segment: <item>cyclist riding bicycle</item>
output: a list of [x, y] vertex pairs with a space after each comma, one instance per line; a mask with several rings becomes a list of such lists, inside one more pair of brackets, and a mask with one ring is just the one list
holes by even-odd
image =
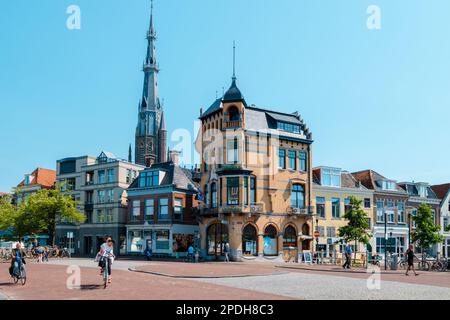
[[107, 267], [108, 269], [108, 283], [112, 283], [111, 274], [112, 264], [115, 258], [114, 251], [113, 253], [114, 247], [114, 242], [112, 238], [108, 237], [105, 243], [104, 243], [100, 246], [100, 250], [97, 256], [100, 257], [99, 261], [99, 265], [101, 269], [100, 275], [103, 275], [104, 268]]
[[9, 270], [11, 276], [16, 275], [20, 275], [20, 272], [22, 264], [26, 264], [25, 260], [26, 254], [25, 250], [21, 248], [21, 245], [19, 241], [16, 245], [16, 248], [12, 250], [11, 264]]

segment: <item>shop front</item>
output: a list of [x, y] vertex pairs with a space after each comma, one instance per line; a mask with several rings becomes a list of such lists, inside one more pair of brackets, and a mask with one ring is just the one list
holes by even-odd
[[402, 255], [406, 252], [408, 245], [408, 228], [391, 227], [390, 229], [388, 226], [386, 234], [385, 233], [384, 228], [378, 227], [374, 227], [374, 236], [371, 245], [377, 254], [384, 254], [385, 250], [389, 253], [395, 254]]
[[127, 233], [127, 253], [133, 255], [141, 255], [149, 247], [152, 251], [153, 255], [160, 256], [175, 256], [177, 257], [186, 255], [190, 245], [195, 246], [195, 241], [198, 237], [198, 227], [191, 225], [149, 225], [147, 226], [129, 226]]

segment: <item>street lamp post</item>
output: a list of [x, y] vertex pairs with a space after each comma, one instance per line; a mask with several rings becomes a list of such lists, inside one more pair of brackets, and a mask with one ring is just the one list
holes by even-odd
[[[316, 250], [318, 255], [319, 251], [319, 247], [318, 249], [319, 241], [319, 237], [316, 237]], [[316, 231], [319, 231], [319, 227], [318, 222], [319, 224], [319, 220], [316, 214]]]
[[408, 215], [408, 245], [411, 245], [411, 213], [409, 210]]
[[385, 266], [384, 267], [386, 271], [387, 269], [387, 239], [388, 241], [387, 234], [387, 213], [388, 212], [384, 211], [384, 230], [385, 238], [384, 251], [385, 257], [384, 262]]

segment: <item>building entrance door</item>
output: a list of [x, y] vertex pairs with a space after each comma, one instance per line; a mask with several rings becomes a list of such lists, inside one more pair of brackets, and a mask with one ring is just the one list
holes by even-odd
[[90, 236], [85, 236], [84, 239], [84, 254], [87, 255], [91, 255], [93, 254], [92, 237]]
[[217, 260], [219, 256], [223, 255], [223, 250], [224, 246], [228, 241], [228, 226], [224, 224], [218, 223], [214, 223], [208, 227], [207, 232], [207, 253], [211, 256], [215, 256]]

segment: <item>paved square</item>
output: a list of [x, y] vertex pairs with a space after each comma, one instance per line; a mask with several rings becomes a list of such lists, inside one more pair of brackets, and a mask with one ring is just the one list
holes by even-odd
[[[102, 280], [95, 262], [90, 259], [55, 259], [45, 264], [27, 263], [28, 279], [26, 286], [14, 285], [8, 275], [8, 263], [0, 263], [0, 298], [17, 299], [118, 299], [144, 300], [165, 299], [183, 300], [248, 299], [262, 300], [279, 299], [415, 299], [450, 299], [450, 273], [423, 272], [417, 277], [406, 277], [401, 271], [381, 274], [380, 290], [369, 290], [367, 284], [368, 274], [362, 269], [356, 269], [351, 272], [344, 272], [337, 266], [308, 266], [293, 264], [276, 265], [269, 263], [203, 263], [197, 264], [178, 262], [143, 261], [122, 259], [115, 261], [113, 268], [113, 283], [105, 290], [102, 286]], [[81, 285], [79, 289], [67, 289], [66, 282], [69, 276], [66, 272], [69, 265], [79, 266], [81, 271]]]

